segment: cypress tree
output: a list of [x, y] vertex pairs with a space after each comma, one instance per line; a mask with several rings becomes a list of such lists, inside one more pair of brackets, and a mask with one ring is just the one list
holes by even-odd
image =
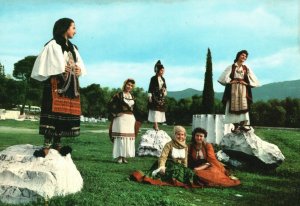
[[202, 113], [207, 114], [213, 114], [215, 113], [214, 102], [214, 95], [213, 82], [212, 75], [213, 77], [212, 70], [212, 61], [211, 52], [209, 48], [208, 49], [206, 61], [206, 68], [205, 75], [203, 92], [202, 97], [203, 97], [202, 102]]

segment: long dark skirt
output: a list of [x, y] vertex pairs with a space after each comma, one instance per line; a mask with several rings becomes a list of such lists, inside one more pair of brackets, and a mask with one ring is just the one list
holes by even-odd
[[[49, 136], [75, 137], [80, 135], [80, 115], [81, 111], [80, 104], [80, 100], [79, 96], [73, 98], [58, 94], [57, 89], [63, 81], [62, 75], [56, 75], [58, 76], [53, 76], [44, 82], [43, 94], [40, 121], [39, 134]], [[72, 88], [72, 85], [69, 87]]]

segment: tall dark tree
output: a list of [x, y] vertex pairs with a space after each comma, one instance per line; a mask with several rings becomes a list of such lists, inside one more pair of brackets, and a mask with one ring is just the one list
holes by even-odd
[[4, 72], [4, 67], [0, 62], [0, 108], [3, 107], [3, 103], [6, 96], [6, 92], [5, 88], [6, 80]]
[[35, 81], [34, 80], [30, 78], [30, 77], [34, 63], [37, 57], [38, 56], [28, 56], [14, 64], [13, 76], [17, 79], [22, 81], [23, 83], [24, 95], [22, 107], [20, 112], [21, 116], [24, 112], [24, 108], [26, 104], [28, 96], [30, 84], [31, 81]]
[[202, 113], [207, 114], [211, 114], [215, 113], [214, 100], [214, 99], [213, 78], [211, 77], [213, 76], [212, 71], [212, 61], [211, 52], [209, 48], [208, 49], [206, 61], [206, 69], [205, 74], [204, 87], [202, 97]]
[[3, 66], [0, 62], [0, 78], [1, 78], [5, 77], [4, 64]]

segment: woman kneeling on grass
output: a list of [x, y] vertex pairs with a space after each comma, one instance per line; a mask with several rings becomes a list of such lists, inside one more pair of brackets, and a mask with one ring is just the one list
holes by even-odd
[[194, 180], [194, 174], [191, 169], [187, 168], [188, 148], [185, 142], [186, 138], [186, 130], [181, 126], [174, 126], [174, 136], [173, 140], [169, 142], [165, 145], [160, 157], [157, 162], [154, 163], [150, 170], [145, 173], [139, 171], [135, 171], [132, 175], [133, 179], [139, 182], [143, 182], [155, 185], [164, 185], [175, 186], [190, 187], [197, 186], [193, 184]]
[[228, 172], [223, 166], [216, 158], [212, 144], [206, 142], [205, 138], [207, 135], [207, 131], [201, 128], [195, 128], [192, 133], [192, 138], [191, 143], [189, 147], [188, 158], [188, 164], [189, 168], [193, 169], [195, 173], [199, 179], [198, 181], [202, 183], [206, 186], [217, 186], [228, 187], [240, 185], [240, 181], [236, 178], [228, 175]]

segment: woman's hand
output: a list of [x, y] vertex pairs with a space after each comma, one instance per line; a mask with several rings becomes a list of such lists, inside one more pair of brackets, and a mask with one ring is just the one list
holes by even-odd
[[125, 113], [118, 113], [116, 117], [120, 117]]
[[164, 87], [163, 86], [162, 91], [163, 95], [166, 96], [166, 88]]
[[71, 71], [71, 67], [68, 65], [66, 65], [65, 68], [65, 72], [67, 72], [67, 73]]
[[245, 81], [241, 80], [240, 83], [247, 86], [248, 85]]
[[194, 172], [200, 170], [202, 170], [202, 167], [200, 165], [199, 167], [196, 167], [194, 168]]
[[211, 165], [210, 163], [206, 163], [198, 167], [194, 168], [194, 172], [201, 170], [203, 170], [207, 168]]
[[164, 167], [160, 169], [160, 174], [164, 175], [165, 173], [165, 169], [167, 168]]
[[81, 75], [81, 68], [77, 65], [75, 65], [75, 74], [77, 77]]

